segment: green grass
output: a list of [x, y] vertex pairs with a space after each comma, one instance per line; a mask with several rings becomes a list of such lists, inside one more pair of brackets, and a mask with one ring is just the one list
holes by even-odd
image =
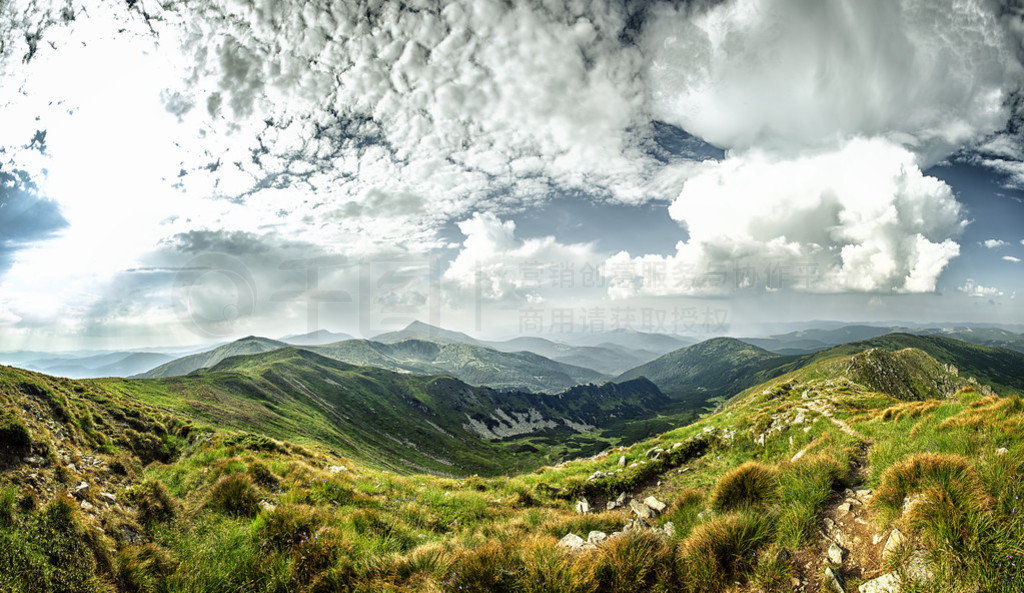
[[[475, 476], [432, 461], [448, 477], [414, 470], [442, 448], [417, 451], [344, 424], [330, 425], [339, 415], [387, 426], [412, 410], [441, 406], [457, 384], [446, 378], [419, 378], [338, 366], [303, 357], [298, 363], [281, 353], [254, 358], [260, 362], [181, 379], [154, 381], [67, 381], [9, 369], [0, 370], [0, 394], [5, 410], [30, 410], [52, 417], [79, 468], [73, 469], [55, 452], [53, 429], [18, 411], [18, 419], [31, 434], [31, 448], [48, 456], [43, 468], [20, 466], [0, 477], [0, 591], [453, 591], [519, 592], [790, 591], [789, 565], [775, 557], [779, 549], [815, 554], [823, 510], [850, 481], [850, 461], [867, 451], [880, 527], [899, 526], [921, 547], [939, 576], [929, 590], [954, 593], [960, 578], [999, 593], [1020, 592], [1024, 578], [1016, 566], [1023, 551], [1024, 443], [1020, 436], [1024, 406], [1019, 398], [987, 396], [969, 383], [949, 398], [927, 399], [928, 388], [947, 384], [951, 372], [916, 352], [875, 354], [854, 361], [834, 353], [741, 393], [722, 409], [658, 433], [666, 419], [624, 421], [555, 445], [562, 435], [555, 431], [490, 444], [467, 440], [461, 447], [465, 467], [494, 467], [493, 475]], [[563, 535], [621, 531], [629, 510], [604, 511], [604, 502], [623, 492], [640, 497], [653, 493], [670, 506], [647, 530], [635, 530], [588, 551], [568, 552], [555, 545]], [[78, 509], [78, 501], [31, 492], [29, 472], [60, 493], [82, 480], [113, 489], [123, 510], [102, 506], [97, 491], [85, 497], [97, 507], [95, 518]], [[378, 405], [376, 416], [343, 400], [325, 377], [347, 377], [347, 386], [363, 397], [390, 390], [394, 411]], [[808, 410], [804, 394], [827, 402], [863, 439], [841, 432], [830, 420]], [[582, 495], [601, 511], [578, 515], [572, 505]], [[285, 386], [299, 380], [317, 397], [299, 397]], [[915, 381], [879, 381], [893, 368]], [[904, 500], [917, 494], [924, 501], [903, 513]], [[386, 457], [403, 448], [405, 458], [366, 462], [373, 456]], [[86, 470], [86, 455], [106, 463]], [[845, 374], [852, 367], [869, 387]], [[553, 464], [577, 453], [585, 458]], [[801, 408], [805, 422], [791, 422]]]

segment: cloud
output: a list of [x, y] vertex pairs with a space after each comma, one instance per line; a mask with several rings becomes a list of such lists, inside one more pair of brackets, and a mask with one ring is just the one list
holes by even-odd
[[512, 220], [503, 221], [491, 213], [475, 213], [472, 217], [458, 224], [459, 229], [466, 237], [459, 252], [444, 274], [444, 280], [463, 290], [480, 290], [480, 296], [491, 300], [518, 299], [539, 302], [550, 289], [572, 290], [578, 293], [597, 287], [597, 268], [606, 256], [596, 251], [593, 244], [562, 244], [552, 237], [521, 239], [516, 236], [516, 225]]
[[919, 172], [911, 153], [884, 140], [853, 140], [840, 151], [785, 158], [756, 150], [734, 155], [718, 166], [687, 181], [668, 211], [689, 232], [689, 239], [678, 244], [675, 255], [632, 258], [621, 252], [606, 264], [614, 278], [612, 294], [622, 299], [637, 294], [726, 294], [734, 291], [784, 287], [815, 292], [925, 292], [934, 290], [938, 275], [960, 250], [952, 238], [962, 230], [961, 209], [947, 184]]
[[947, 184], [923, 174], [922, 169], [1002, 129], [1011, 115], [1007, 99], [1020, 84], [1023, 72], [1016, 57], [1017, 37], [983, 1], [931, 4], [877, 0], [840, 5], [792, 0], [738, 0], [699, 10], [659, 5], [644, 32], [647, 89], [652, 115], [727, 149], [726, 159], [688, 178], [669, 211], [690, 233], [674, 255], [614, 256], [606, 267], [618, 269], [610, 293], [621, 298], [644, 294], [718, 294], [785, 287], [816, 292], [931, 292], [949, 261], [960, 253], [956, 240], [964, 226], [961, 209]]
[[12, 265], [15, 252], [41, 240], [48, 238], [67, 226], [67, 221], [62, 215], [58, 204], [37, 194], [35, 185], [27, 173], [23, 171], [15, 170], [9, 173], [0, 168], [0, 277]]
[[853, 136], [882, 136], [913, 150], [923, 166], [937, 162], [953, 151], [1003, 128], [1011, 113], [1007, 100], [1023, 75], [1017, 56], [1017, 37], [984, 0], [934, 2], [874, 0], [843, 4], [808, 2], [804, 0], [735, 0], [702, 11], [660, 5], [644, 32], [645, 50], [650, 59], [647, 70], [653, 114], [719, 146], [738, 149], [757, 147], [790, 151], [816, 147], [833, 147]]
[[1019, 258], [1012, 256], [1007, 256], [1009, 255], [1001, 257], [1005, 261], [1006, 261], [1014, 263], [1020, 263], [1022, 260]]
[[1006, 246], [1009, 244], [1005, 241], [997, 239], [989, 239], [979, 243], [979, 245], [989, 249], [994, 249]]
[[957, 290], [964, 293], [973, 298], [983, 298], [1003, 296], [1003, 292], [996, 288], [992, 287], [986, 287], [978, 284], [972, 279], [968, 278], [963, 285], [958, 287]]

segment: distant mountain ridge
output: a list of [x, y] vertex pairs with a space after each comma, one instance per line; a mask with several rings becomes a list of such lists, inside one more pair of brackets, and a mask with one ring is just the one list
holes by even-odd
[[227, 358], [239, 355], [263, 353], [282, 348], [290, 347], [288, 343], [255, 336], [250, 336], [207, 351], [179, 358], [134, 376], [133, 378], [157, 378], [186, 375], [199, 369], [212, 367]]
[[[552, 393], [580, 384], [607, 380], [607, 376], [593, 370], [557, 362], [529, 352], [501, 352], [479, 345], [459, 343], [443, 343], [407, 338], [390, 343], [367, 340], [347, 340], [327, 345], [295, 346], [345, 363], [424, 375], [435, 374], [448, 374], [474, 385]], [[204, 368], [211, 368], [229, 357], [246, 354], [258, 354], [292, 346], [284, 342], [255, 337], [248, 337], [209, 351], [189, 356], [164, 364], [139, 375], [134, 378], [159, 378], [185, 375]]]
[[670, 401], [649, 380], [640, 379], [619, 384], [591, 385], [573, 388], [555, 395], [476, 387], [446, 375], [423, 376], [347, 364], [301, 348], [289, 347], [262, 353], [228, 357], [211, 367], [185, 376], [146, 382], [147, 390], [174, 392], [193, 413], [211, 422], [260, 426], [282, 439], [286, 433], [301, 434], [332, 445], [372, 462], [396, 469], [441, 472], [493, 472], [511, 461], [509, 449], [486, 442], [545, 431], [586, 431], [628, 418], [654, 415]]

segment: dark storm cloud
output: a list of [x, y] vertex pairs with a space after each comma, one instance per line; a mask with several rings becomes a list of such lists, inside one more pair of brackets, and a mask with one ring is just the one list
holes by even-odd
[[253, 233], [239, 231], [209, 230], [198, 230], [174, 235], [166, 244], [176, 251], [193, 254], [197, 253], [214, 252], [223, 253], [237, 257], [247, 257], [264, 255], [271, 250], [265, 239]]
[[17, 170], [7, 171], [0, 169], [0, 275], [11, 267], [14, 253], [32, 243], [51, 236], [56, 232], [66, 227], [68, 223], [61, 214], [59, 206], [54, 202], [37, 195], [35, 186], [27, 174]]

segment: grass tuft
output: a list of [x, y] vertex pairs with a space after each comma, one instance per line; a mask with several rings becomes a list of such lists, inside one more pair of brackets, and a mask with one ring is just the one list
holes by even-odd
[[755, 506], [765, 505], [775, 501], [778, 497], [779, 476], [777, 470], [764, 464], [754, 461], [748, 461], [728, 472], [719, 479], [711, 495], [710, 502], [711, 507], [719, 512], [727, 512]]
[[210, 507], [226, 514], [238, 517], [254, 517], [259, 511], [259, 494], [248, 475], [242, 474], [228, 474], [220, 478], [211, 488], [207, 504]]
[[695, 591], [704, 592], [721, 591], [734, 582], [743, 578], [757, 565], [757, 551], [771, 542], [773, 535], [772, 526], [765, 516], [744, 512], [725, 515], [697, 526], [683, 544], [678, 553], [678, 560], [683, 572], [684, 581], [691, 584]]

